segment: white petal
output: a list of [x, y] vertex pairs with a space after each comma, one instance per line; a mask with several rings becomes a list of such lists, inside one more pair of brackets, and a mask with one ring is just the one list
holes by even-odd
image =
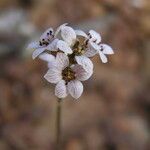
[[100, 48], [101, 47], [97, 44], [93, 42], [89, 41], [88, 46], [98, 51]]
[[70, 94], [73, 98], [78, 99], [81, 95], [83, 92], [83, 85], [80, 81], [76, 80], [73, 80], [69, 82], [67, 86], [68, 90]]
[[107, 56], [106, 58], [105, 54], [102, 53], [104, 52], [99, 51], [99, 55], [103, 63], [107, 63], [108, 61]]
[[93, 63], [92, 62], [88, 57], [84, 56], [75, 56], [75, 58], [78, 64], [82, 66], [85, 70], [86, 71], [93, 69]]
[[74, 75], [76, 75], [76, 79], [82, 81], [84, 81], [90, 78], [93, 73], [93, 69], [89, 69], [88, 71], [85, 71], [85, 69], [82, 69], [84, 68], [80, 65], [76, 64], [77, 65], [72, 66], [73, 71], [77, 74]]
[[57, 51], [57, 43], [59, 40], [58, 39], [54, 39], [46, 48], [47, 50], [52, 51]]
[[55, 88], [55, 95], [59, 98], [65, 98], [67, 95], [67, 88], [64, 80], [62, 80], [58, 82]]
[[69, 64], [69, 61], [68, 56], [63, 53], [57, 53], [56, 60], [58, 64], [58, 65], [62, 70], [66, 68]]
[[45, 51], [45, 47], [41, 47], [43, 48], [39, 48], [34, 51], [32, 55], [33, 60], [34, 59], [38, 56], [43, 52]]
[[61, 70], [58, 69], [60, 68], [55, 67], [51, 67], [44, 76], [44, 77], [48, 82], [53, 83], [57, 83], [62, 79]]
[[72, 54], [72, 50], [67, 43], [61, 40], [60, 39], [57, 43], [57, 49], [58, 49], [62, 51], [66, 54]]
[[32, 42], [28, 45], [27, 49], [35, 49], [39, 48], [39, 42], [38, 42], [34, 41], [36, 42]]
[[95, 41], [97, 43], [101, 42], [101, 37], [99, 33], [93, 30], [90, 30], [89, 33], [91, 36], [90, 40], [93, 41]]
[[53, 61], [47, 63], [47, 67], [50, 68], [53, 66]]
[[96, 54], [98, 53], [99, 47], [96, 43], [92, 42], [89, 41], [88, 46], [88, 47], [85, 52], [84, 55], [88, 57], [92, 57]]
[[109, 45], [105, 44], [100, 44], [100, 48], [101, 48], [104, 54], [114, 54], [113, 50]]
[[56, 29], [55, 36], [56, 37], [64, 26], [65, 26], [69, 23], [65, 23], [61, 25]]
[[[40, 38], [41, 42], [43, 38], [44, 40], [48, 41], [48, 38], [50, 40], [53, 36], [54, 32], [52, 28], [48, 28], [41, 36]], [[50, 33], [51, 31], [51, 35]]]
[[55, 61], [55, 57], [53, 55], [46, 53], [44, 53], [39, 56], [40, 59], [48, 62]]
[[87, 34], [85, 32], [81, 30], [75, 30], [75, 32], [77, 36], [81, 36], [87, 38], [88, 38]]
[[68, 43], [69, 45], [70, 46], [74, 44], [76, 40], [76, 34], [73, 28], [72, 28], [68, 26], [65, 26], [61, 28], [61, 35], [64, 41]]
[[48, 62], [48, 68], [50, 69], [55, 67], [60, 70], [62, 69], [60, 68], [59, 67], [57, 63], [55, 58], [55, 61], [52, 61]]

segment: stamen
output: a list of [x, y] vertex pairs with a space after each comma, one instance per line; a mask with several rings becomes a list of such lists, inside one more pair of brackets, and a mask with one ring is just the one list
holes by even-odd
[[97, 40], [92, 41], [95, 43], [96, 43]]
[[40, 41], [39, 40], [39, 45], [42, 46], [42, 42]]
[[85, 42], [86, 47], [87, 46], [89, 41], [89, 40], [88, 38]]
[[100, 49], [100, 51], [103, 51], [103, 46], [101, 44]]
[[84, 44], [82, 44], [78, 41], [76, 41], [75, 46], [74, 44], [73, 49], [74, 55], [80, 56], [81, 55], [85, 52], [86, 45]]
[[64, 81], [68, 82], [75, 79], [75, 73], [70, 67], [66, 67], [62, 72], [63, 80], [66, 80]]
[[50, 29], [49, 34], [52, 35], [52, 31]]

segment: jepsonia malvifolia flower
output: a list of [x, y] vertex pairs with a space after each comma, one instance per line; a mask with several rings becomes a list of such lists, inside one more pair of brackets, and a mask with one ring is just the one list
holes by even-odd
[[67, 54], [71, 54], [72, 52], [71, 48], [68, 45], [65, 41], [61, 40], [56, 37], [53, 29], [51, 28], [50, 28], [46, 30], [41, 36], [39, 41], [38, 42], [36, 41], [29, 44], [28, 49], [34, 49], [34, 51], [32, 55], [33, 60], [34, 59], [44, 52], [44, 51], [48, 50], [47, 51], [54, 53], [52, 54], [56, 54], [59, 51], [61, 51]]
[[84, 32], [80, 30], [76, 30], [75, 32], [76, 32], [77, 37], [80, 36], [84, 37], [84, 43], [82, 44], [83, 50], [83, 52], [84, 50], [83, 55], [88, 57], [92, 57], [96, 54], [99, 54], [100, 57], [103, 63], [109, 62], [108, 61], [108, 60], [106, 56], [107, 55], [114, 54], [113, 50], [110, 46], [106, 44], [102, 44], [101, 42], [101, 38], [100, 34], [93, 30], [90, 30], [88, 34], [87, 34]]
[[55, 61], [51, 62], [49, 65], [49, 69], [45, 75], [44, 77], [48, 82], [57, 84], [56, 85], [55, 90], [55, 95], [60, 98], [64, 98], [69, 94], [74, 98], [76, 99], [80, 97], [83, 91], [83, 86], [81, 82], [82, 81], [84, 81], [90, 78], [93, 73], [93, 68], [86, 70], [80, 65], [78, 64], [70, 65], [69, 59], [68, 56], [63, 53], [57, 53]]

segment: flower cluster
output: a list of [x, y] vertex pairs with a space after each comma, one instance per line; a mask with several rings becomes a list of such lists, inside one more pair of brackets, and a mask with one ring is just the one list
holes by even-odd
[[40, 41], [30, 43], [27, 49], [34, 49], [33, 55], [32, 56], [34, 60], [37, 56], [38, 57], [43, 60], [48, 62], [48, 70], [44, 77], [48, 82], [56, 84], [55, 91], [55, 95], [59, 98], [65, 98], [69, 93], [73, 98], [77, 99], [80, 97], [83, 91], [83, 86], [82, 81], [84, 81], [90, 78], [93, 73], [93, 64], [90, 58], [97, 54], [99, 54], [100, 58], [103, 63], [105, 63], [108, 61], [107, 56], [114, 53], [111, 47], [105, 44], [101, 44], [101, 38], [100, 34], [93, 30], [91, 30], [86, 34], [84, 31], [80, 30], [75, 30], [71, 27], [66, 24], [63, 24], [57, 28], [55, 32], [52, 28], [47, 29], [41, 36], [39, 40]]

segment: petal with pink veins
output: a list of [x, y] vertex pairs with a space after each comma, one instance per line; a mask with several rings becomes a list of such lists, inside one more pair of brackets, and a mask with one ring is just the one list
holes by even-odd
[[69, 46], [71, 46], [75, 43], [76, 39], [76, 34], [73, 28], [72, 28], [68, 26], [65, 26], [61, 28], [61, 35], [64, 41], [68, 43]]
[[77, 64], [71, 67], [75, 73], [76, 77], [77, 80], [82, 81], [88, 80], [92, 75], [93, 73], [93, 69], [89, 69], [88, 71], [85, 71], [85, 69], [82, 69], [84, 68], [80, 65]]
[[93, 69], [93, 63], [92, 62], [88, 57], [84, 56], [75, 56], [75, 61], [76, 59], [77, 64], [81, 65], [86, 71]]
[[62, 77], [60, 68], [56, 66], [52, 67], [51, 67], [44, 76], [44, 77], [48, 82], [53, 83], [57, 83], [62, 80]]
[[62, 80], [58, 82], [55, 88], [55, 95], [59, 98], [64, 98], [68, 95], [67, 92], [67, 88], [64, 80]]
[[66, 54], [72, 54], [72, 50], [67, 43], [61, 40], [60, 39], [57, 43], [57, 49], [58, 49], [62, 51]]
[[63, 53], [57, 53], [56, 60], [57, 63], [60, 69], [61, 67], [62, 71], [64, 69], [68, 66], [69, 66], [69, 59], [67, 55]]
[[83, 91], [83, 85], [80, 81], [76, 80], [73, 80], [69, 82], [67, 86], [68, 91], [73, 98], [77, 99], [82, 95]]

